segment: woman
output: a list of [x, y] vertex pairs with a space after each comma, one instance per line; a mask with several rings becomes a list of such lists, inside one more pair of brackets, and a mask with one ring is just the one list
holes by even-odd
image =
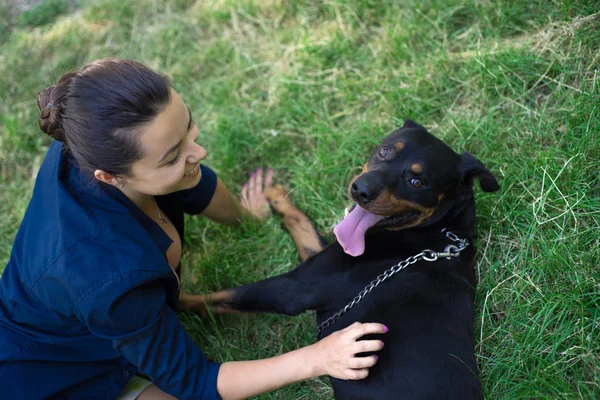
[[356, 324], [313, 345], [269, 359], [218, 364], [208, 361], [185, 333], [174, 312], [180, 296], [178, 270], [184, 233], [183, 212], [203, 215], [221, 223], [235, 223], [244, 214], [264, 216], [266, 203], [262, 191], [262, 171], [244, 188], [242, 206], [235, 200], [212, 171], [200, 164], [207, 151], [195, 142], [199, 137], [189, 109], [165, 77], [132, 60], [105, 59], [91, 63], [80, 70], [63, 75], [56, 85], [39, 94], [40, 128], [55, 139], [37, 177], [32, 199], [18, 232], [9, 261], [0, 281], [0, 381], [4, 398], [124, 398], [237, 399], [263, 393], [300, 380], [326, 374], [343, 379], [362, 379], [376, 362], [376, 356], [355, 358], [357, 352], [380, 350], [383, 345], [380, 340], [355, 341], [364, 334], [387, 331], [381, 324]]

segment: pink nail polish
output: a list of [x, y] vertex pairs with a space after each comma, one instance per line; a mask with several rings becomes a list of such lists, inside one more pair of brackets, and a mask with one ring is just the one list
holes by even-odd
[[379, 356], [375, 355], [377, 362], [379, 360]]
[[252, 179], [255, 175], [255, 173], [252, 173], [251, 176]]
[[385, 345], [385, 344], [382, 340], [382, 349]]
[[268, 170], [269, 173], [272, 173], [273, 171], [272, 167], [271, 169], [270, 167]]
[[386, 333], [387, 333], [389, 329], [388, 328], [388, 327], [384, 325], [383, 327], [383, 331]]

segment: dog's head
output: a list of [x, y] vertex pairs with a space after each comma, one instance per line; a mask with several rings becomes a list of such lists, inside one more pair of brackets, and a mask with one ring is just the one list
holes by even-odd
[[334, 230], [339, 242], [348, 254], [358, 256], [364, 252], [364, 235], [367, 229], [373, 227], [398, 230], [425, 224], [467, 192], [471, 193], [472, 179], [478, 179], [483, 190], [489, 193], [498, 190], [499, 186], [491, 172], [478, 160], [467, 152], [459, 155], [441, 141], [428, 132], [425, 128], [410, 120], [406, 120], [404, 126], [387, 137], [378, 148], [374, 150], [360, 174], [352, 179], [348, 188], [348, 195], [356, 204], [350, 213]]

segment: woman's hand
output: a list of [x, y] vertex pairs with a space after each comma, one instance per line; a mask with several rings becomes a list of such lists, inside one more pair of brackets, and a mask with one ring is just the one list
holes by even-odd
[[378, 360], [378, 356], [374, 355], [366, 357], [356, 357], [356, 353], [372, 352], [381, 350], [384, 346], [383, 340], [366, 340], [356, 341], [361, 337], [368, 334], [378, 334], [385, 333], [389, 330], [384, 325], [377, 323], [363, 323], [355, 322], [355, 323], [339, 331], [333, 333], [312, 346], [309, 363], [311, 361], [316, 369], [315, 376], [325, 375], [329, 375], [335, 378], [347, 380], [357, 380], [366, 378], [369, 373], [369, 368], [375, 365]]
[[241, 198], [240, 201], [243, 207], [252, 215], [262, 220], [269, 215], [270, 211], [269, 205], [264, 193], [266, 189], [272, 186], [273, 176], [273, 169], [268, 170], [263, 184], [263, 172], [262, 168], [258, 168], [256, 172], [251, 174], [249, 181], [244, 184], [241, 194]]
[[332, 334], [315, 344], [268, 359], [251, 361], [225, 362], [220, 367], [217, 380], [217, 389], [223, 400], [234, 400], [243, 399], [267, 392], [292, 383], [323, 375], [328, 375], [341, 379], [362, 379], [368, 376], [368, 369], [377, 362], [377, 356], [361, 357], [356, 357], [356, 353], [377, 351], [383, 349], [383, 341], [377, 340], [356, 341], [363, 335], [383, 333], [387, 332], [387, 328], [383, 325], [376, 323], [366, 323], [362, 324], [357, 322], [346, 328]]

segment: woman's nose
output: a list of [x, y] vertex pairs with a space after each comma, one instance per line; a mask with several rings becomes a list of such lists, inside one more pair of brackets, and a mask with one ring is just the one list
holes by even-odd
[[189, 156], [187, 161], [192, 164], [198, 162], [202, 160], [207, 156], [207, 152], [205, 148], [195, 143], [192, 145], [194, 146], [192, 151]]

